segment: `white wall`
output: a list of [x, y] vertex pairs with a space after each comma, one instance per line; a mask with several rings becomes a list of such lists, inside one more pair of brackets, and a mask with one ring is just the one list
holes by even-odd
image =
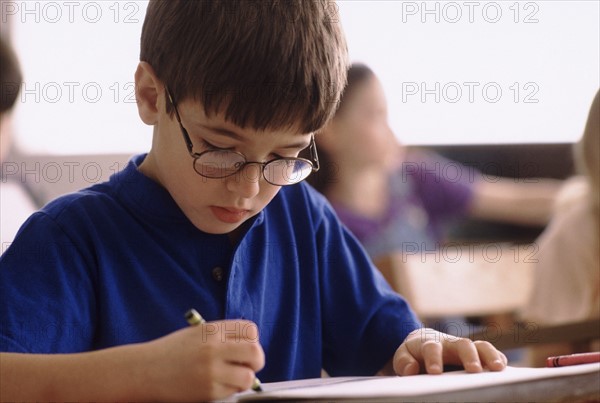
[[[409, 144], [448, 143], [565, 142], [575, 141], [581, 133], [590, 101], [600, 84], [599, 1], [531, 1], [410, 2], [406, 1], [341, 1], [332, 12], [339, 16], [346, 32], [352, 59], [368, 63], [377, 72], [384, 84], [389, 100], [391, 125], [400, 139]], [[146, 6], [146, 1], [2, 1], [3, 14], [12, 18], [15, 43], [23, 65], [25, 81], [15, 117], [19, 148], [28, 153], [74, 154], [89, 153], [132, 153], [147, 150], [150, 144], [151, 130], [139, 121], [133, 98], [133, 76], [139, 55], [139, 39]], [[434, 90], [422, 98], [423, 89]]]
[[346, 30], [352, 59], [367, 62], [381, 78], [388, 97], [391, 124], [397, 136], [407, 143], [475, 143], [568, 142], [577, 140], [582, 132], [591, 101], [600, 84], [600, 13], [598, 1], [462, 1], [455, 2], [423, 1], [346, 1], [339, 4], [341, 20]]
[[138, 152], [149, 149], [152, 129], [143, 124], [138, 116], [135, 102], [133, 80], [139, 56], [139, 39], [147, 1], [19, 1], [7, 3], [17, 7], [13, 15], [15, 45], [18, 49], [24, 73], [24, 82], [15, 120], [20, 148], [32, 153], [73, 154], [90, 153]]

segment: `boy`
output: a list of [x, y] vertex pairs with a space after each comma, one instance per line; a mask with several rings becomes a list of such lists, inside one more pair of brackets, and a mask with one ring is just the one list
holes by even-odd
[[[30, 218], [0, 261], [1, 352], [1, 356], [2, 400], [217, 400], [250, 387], [256, 372], [263, 382], [319, 376], [322, 367], [333, 375], [386, 373], [413, 374], [422, 369], [439, 374], [443, 362], [465, 365], [467, 371], [502, 370], [506, 358], [487, 343], [475, 343], [422, 329], [407, 304], [385, 284], [353, 237], [338, 222], [328, 204], [308, 186], [298, 183], [319, 166], [312, 135], [331, 117], [345, 82], [347, 59], [345, 42], [339, 24], [328, 17], [329, 4], [314, 1], [290, 2], [150, 1], [141, 39], [141, 61], [135, 74], [137, 103], [141, 120], [154, 127], [151, 152], [133, 158], [128, 166], [105, 183], [56, 200]], [[183, 313], [193, 306], [210, 322], [196, 327], [186, 327]], [[296, 157], [306, 147], [311, 152], [308, 159]]]

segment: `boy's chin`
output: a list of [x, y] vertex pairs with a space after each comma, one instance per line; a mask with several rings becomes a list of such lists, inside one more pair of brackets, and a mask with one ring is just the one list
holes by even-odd
[[225, 223], [217, 221], [207, 226], [205, 222], [203, 223], [193, 223], [196, 228], [205, 233], [215, 235], [223, 235], [227, 234], [234, 235], [240, 232], [241, 229], [247, 221], [247, 219], [236, 223]]

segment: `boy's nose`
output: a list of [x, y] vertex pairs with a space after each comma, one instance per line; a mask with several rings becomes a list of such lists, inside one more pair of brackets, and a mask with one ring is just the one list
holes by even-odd
[[257, 195], [260, 190], [260, 181], [262, 174], [262, 166], [258, 164], [247, 164], [242, 170], [228, 178], [227, 185], [229, 190], [236, 193], [245, 198], [251, 198]]

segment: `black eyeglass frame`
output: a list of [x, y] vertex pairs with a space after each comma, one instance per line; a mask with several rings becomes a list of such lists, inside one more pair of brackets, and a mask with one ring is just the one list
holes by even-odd
[[[320, 167], [316, 145], [314, 138], [314, 134], [312, 134], [310, 143], [308, 147], [311, 157], [313, 161], [300, 157], [285, 157], [275, 158], [266, 162], [254, 161], [248, 161], [245, 155], [237, 151], [228, 150], [228, 152], [237, 154], [243, 158], [244, 163], [239, 166], [237, 170], [229, 174], [221, 176], [208, 176], [203, 174], [196, 169], [196, 161], [205, 154], [211, 152], [220, 150], [211, 149], [198, 153], [193, 151], [193, 144], [189, 135], [182, 123], [180, 115], [178, 111], [177, 105], [169, 89], [165, 89], [170, 102], [174, 109], [176, 118], [179, 125], [187, 148], [190, 155], [193, 159], [193, 165], [194, 171], [199, 175], [211, 179], [221, 179], [232, 176], [240, 172], [248, 165], [255, 164], [261, 166], [261, 173], [264, 179], [269, 183], [276, 186], [282, 186], [293, 185], [301, 182], [313, 173], [318, 171]], [[265, 174], [265, 166], [276, 161], [302, 161], [310, 164], [312, 171], [304, 178], [297, 182], [282, 184], [276, 184], [269, 181]]]

